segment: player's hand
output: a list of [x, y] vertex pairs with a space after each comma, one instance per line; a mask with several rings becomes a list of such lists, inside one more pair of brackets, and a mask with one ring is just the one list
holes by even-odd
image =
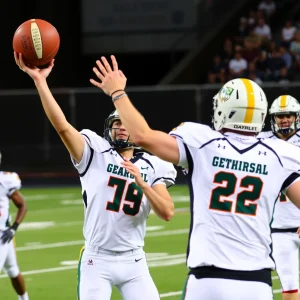
[[115, 56], [111, 55], [112, 69], [106, 58], [102, 56], [101, 60], [97, 60], [96, 63], [97, 67], [93, 67], [93, 71], [97, 77], [101, 81], [95, 81], [94, 79], [90, 79], [90, 82], [95, 86], [103, 90], [103, 92], [110, 96], [114, 92], [118, 90], [124, 90], [126, 86], [127, 79], [121, 70], [118, 69], [118, 64], [116, 60]]
[[11, 241], [14, 236], [16, 232], [13, 228], [9, 228], [5, 230], [2, 235], [1, 238], [3, 244], [8, 243]]
[[51, 60], [47, 68], [39, 69], [38, 67], [25, 64], [22, 57], [22, 54], [14, 52], [14, 55], [15, 61], [17, 65], [22, 71], [26, 73], [35, 81], [42, 78], [43, 79], [47, 78], [50, 73], [51, 72], [54, 65], [54, 59]]
[[296, 233], [297, 233], [299, 238], [300, 238], [300, 227], [299, 227]]
[[141, 175], [140, 171], [132, 162], [127, 159], [124, 159], [123, 163], [122, 161], [121, 163], [128, 172], [135, 177], [135, 182], [139, 187], [143, 188], [147, 184], [143, 179]]

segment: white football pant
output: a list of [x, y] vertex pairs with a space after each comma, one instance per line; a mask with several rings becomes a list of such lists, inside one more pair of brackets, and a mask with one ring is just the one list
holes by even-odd
[[286, 233], [272, 233], [273, 247], [273, 257], [275, 261], [276, 265], [276, 270], [279, 277], [283, 292], [298, 292], [299, 286], [299, 254], [300, 240], [297, 233], [293, 233], [288, 232]]
[[145, 252], [141, 249], [122, 252], [115, 252], [107, 250], [97, 250], [88, 247], [82, 249], [79, 262], [78, 273], [78, 300], [110, 300], [113, 286], [116, 286], [124, 300], [160, 300], [159, 294], [150, 274], [146, 260]]
[[208, 278], [196, 279], [194, 275], [189, 275], [181, 300], [186, 300], [273, 300], [272, 288], [268, 284], [260, 282], [246, 281], [236, 280], [217, 278]]

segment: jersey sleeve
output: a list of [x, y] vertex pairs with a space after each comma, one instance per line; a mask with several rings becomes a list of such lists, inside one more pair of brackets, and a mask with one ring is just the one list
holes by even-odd
[[285, 180], [282, 186], [282, 192], [285, 194], [288, 189], [294, 182], [299, 180], [300, 174], [300, 147], [297, 146], [291, 143], [283, 141], [284, 140], [279, 140], [275, 142], [279, 143], [278, 144], [278, 147], [275, 149], [279, 149], [279, 158], [283, 167], [284, 174], [285, 178]]
[[8, 196], [11, 196], [15, 191], [20, 189], [21, 187], [21, 181], [19, 175], [17, 173], [13, 172], [14, 173], [10, 173], [6, 174], [8, 175], [6, 179], [6, 184], [8, 192]]
[[90, 130], [83, 130], [79, 133], [84, 137], [85, 143], [84, 151], [83, 154], [82, 158], [80, 162], [76, 162], [76, 160], [72, 157], [71, 156], [71, 160], [73, 164], [78, 171], [81, 176], [85, 174], [89, 167], [92, 161], [95, 152], [100, 152], [100, 153], [108, 149], [109, 149], [110, 145], [109, 144], [105, 139], [98, 135], [94, 132]]
[[157, 184], [165, 184], [167, 188], [168, 188], [175, 184], [176, 176], [177, 176], [177, 172], [172, 163], [167, 162], [162, 160], [158, 158], [156, 158], [155, 167], [155, 176], [152, 182], [151, 186], [153, 186]]
[[182, 123], [178, 126], [173, 129], [169, 134], [177, 139], [177, 142], [180, 156], [178, 165], [185, 169], [189, 168], [188, 167], [187, 153], [186, 152], [187, 148], [199, 148], [210, 141], [218, 138], [222, 138], [223, 136], [222, 134], [210, 128], [209, 126], [197, 123], [188, 122]]

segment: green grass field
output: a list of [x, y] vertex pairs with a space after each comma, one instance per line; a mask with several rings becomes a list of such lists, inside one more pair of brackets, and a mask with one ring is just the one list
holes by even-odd
[[[24, 276], [29, 294], [31, 300], [72, 300], [76, 299], [77, 269], [77, 262], [80, 250], [83, 244], [82, 228], [83, 218], [83, 207], [80, 188], [23, 189], [22, 190], [28, 205], [28, 213], [23, 223], [18, 230], [16, 243], [19, 266]], [[169, 222], [164, 222], [154, 215], [150, 216], [147, 223], [147, 234], [144, 248], [147, 254], [150, 271], [161, 295], [161, 299], [173, 300], [180, 299], [181, 291], [187, 275], [187, 269], [185, 265], [185, 254], [187, 242], [190, 216], [188, 210], [189, 205], [188, 191], [185, 186], [175, 186], [170, 189], [175, 203], [176, 212], [174, 218]], [[17, 299], [8, 279], [3, 272], [0, 276], [0, 299]], [[275, 300], [281, 299], [279, 280], [274, 272], [273, 276]], [[114, 290], [112, 300], [121, 300], [117, 290]], [[14, 216], [15, 209], [11, 208]]]

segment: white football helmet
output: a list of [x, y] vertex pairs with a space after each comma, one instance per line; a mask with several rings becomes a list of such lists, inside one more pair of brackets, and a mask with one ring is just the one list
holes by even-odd
[[215, 130], [219, 131], [224, 128], [233, 129], [238, 131], [242, 131], [258, 133], [262, 130], [267, 112], [268, 104], [265, 94], [261, 87], [250, 79], [239, 78], [227, 82], [214, 97], [214, 102], [213, 123]]
[[[282, 95], [280, 96], [274, 100], [270, 108], [269, 113], [271, 117], [271, 127], [273, 132], [276, 133], [287, 134], [291, 132], [300, 128], [300, 105], [298, 101], [293, 97], [289, 95]], [[293, 123], [288, 127], [287, 128], [279, 127], [277, 123], [276, 124], [275, 116], [281, 114], [294, 114], [295, 116], [295, 122]]]

